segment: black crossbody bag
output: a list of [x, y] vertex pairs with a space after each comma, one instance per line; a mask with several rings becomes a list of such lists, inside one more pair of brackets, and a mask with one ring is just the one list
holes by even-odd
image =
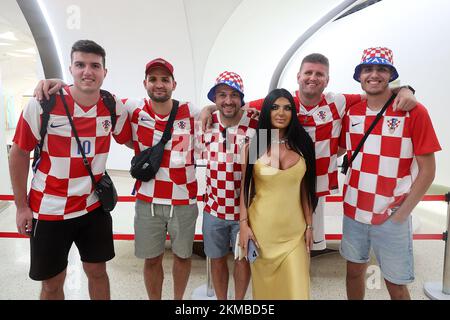
[[173, 100], [173, 104], [171, 112], [163, 134], [161, 140], [157, 144], [153, 146], [148, 148], [132, 158], [131, 163], [130, 173], [132, 177], [138, 180], [142, 181], [147, 182], [154, 178], [160, 167], [163, 156], [165, 144], [171, 139], [171, 131], [178, 109], [179, 103], [177, 100]]
[[105, 170], [104, 174], [101, 179], [97, 182], [96, 182], [90, 165], [87, 159], [82, 146], [71, 116], [62, 90], [60, 90], [60, 94], [68, 118], [74, 135], [78, 145], [79, 150], [83, 158], [83, 163], [87, 170], [90, 176], [94, 189], [95, 193], [99, 199], [104, 211], [109, 212], [115, 208], [118, 198], [117, 192], [114, 185], [112, 180]]
[[344, 156], [341, 167], [341, 173], [346, 174], [347, 174], [348, 169], [351, 165], [351, 164], [354, 160], [365, 142], [369, 135], [376, 125], [381, 118], [383, 114], [390, 104], [392, 103], [396, 96], [396, 94], [392, 94], [392, 95], [383, 107], [379, 112], [369, 128], [360, 142], [352, 155], [350, 160], [349, 161], [347, 155]]

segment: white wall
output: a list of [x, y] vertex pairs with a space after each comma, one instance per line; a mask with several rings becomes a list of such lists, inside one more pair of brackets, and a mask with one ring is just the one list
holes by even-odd
[[363, 49], [374, 46], [386, 46], [392, 49], [394, 53], [394, 63], [400, 75], [401, 84], [411, 84], [415, 89], [418, 100], [425, 105], [428, 109], [443, 150], [436, 154], [437, 166], [436, 184], [450, 186], [450, 148], [448, 120], [449, 107], [447, 102], [448, 76], [450, 69], [450, 43], [447, 38], [450, 33], [450, 1], [444, 0], [414, 1], [402, 0], [384, 0], [362, 11], [327, 25], [304, 45], [300, 49], [290, 62], [282, 76], [279, 86], [289, 88], [297, 88], [296, 77], [300, 63], [304, 56], [313, 52], [319, 52], [325, 54], [330, 60], [330, 82], [327, 91], [351, 93], [361, 93], [360, 84], [352, 79], [354, 68], [360, 61]]
[[[0, 68], [0, 116], [0, 168], [8, 168], [8, 162], [6, 145], [5, 126], [5, 113], [3, 112], [4, 108], [3, 101], [3, 96], [2, 73], [2, 69]], [[8, 174], [9, 170], [5, 169], [2, 169], [1, 172], [2, 173], [1, 177], [2, 181], [0, 184], [0, 194], [7, 195], [12, 194], [12, 191]]]
[[217, 37], [214, 45], [209, 54], [205, 69], [201, 91], [201, 104], [211, 104], [205, 95], [212, 86], [217, 75], [224, 70], [235, 71], [243, 77], [246, 101], [264, 97], [267, 93], [272, 75], [277, 65], [285, 53], [302, 33], [342, 1], [330, 0], [313, 1], [303, 0], [265, 1], [253, 0], [247, 0], [242, 2], [230, 17]]

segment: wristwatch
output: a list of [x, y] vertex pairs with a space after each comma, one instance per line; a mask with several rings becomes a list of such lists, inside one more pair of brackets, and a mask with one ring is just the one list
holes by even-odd
[[409, 85], [403, 85], [405, 86], [400, 86], [399, 89], [406, 88], [404, 89], [409, 89], [413, 94], [414, 96], [415, 94], [415, 89]]

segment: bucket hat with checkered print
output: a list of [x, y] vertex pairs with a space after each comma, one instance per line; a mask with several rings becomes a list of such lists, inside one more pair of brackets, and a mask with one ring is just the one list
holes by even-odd
[[230, 87], [238, 92], [241, 98], [242, 107], [245, 104], [244, 99], [244, 88], [242, 78], [236, 73], [227, 71], [223, 71], [216, 79], [215, 84], [209, 91], [207, 96], [210, 101], [215, 102], [215, 91], [218, 85], [224, 84]]
[[392, 71], [391, 77], [389, 82], [393, 81], [399, 77], [398, 73], [396, 69], [393, 64], [393, 53], [391, 49], [384, 47], [373, 47], [364, 50], [361, 62], [358, 66], [356, 66], [353, 78], [360, 83], [360, 75], [362, 66], [367, 65], [384, 65], [390, 67]]

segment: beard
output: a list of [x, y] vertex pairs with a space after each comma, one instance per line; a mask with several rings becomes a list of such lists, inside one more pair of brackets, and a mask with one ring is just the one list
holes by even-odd
[[157, 96], [153, 94], [150, 92], [148, 92], [148, 94], [151, 100], [155, 102], [162, 103], [163, 103], [171, 99], [171, 94], [166, 94], [162, 96]]
[[237, 108], [237, 106], [234, 106], [234, 108], [231, 113], [226, 113], [224, 112], [224, 108], [221, 109], [220, 112], [222, 116], [229, 119], [233, 119], [239, 112], [240, 108]]

